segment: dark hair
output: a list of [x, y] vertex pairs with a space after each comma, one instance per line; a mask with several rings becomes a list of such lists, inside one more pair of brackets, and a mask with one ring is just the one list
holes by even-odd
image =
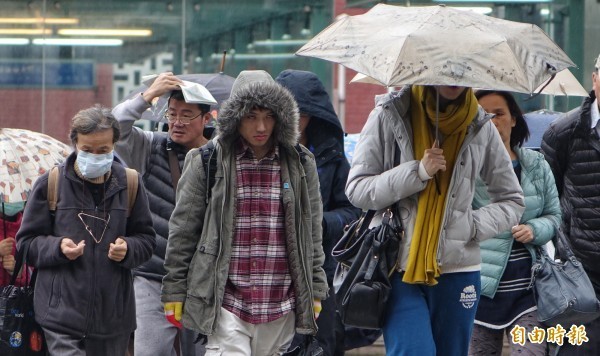
[[79, 133], [85, 135], [109, 129], [113, 129], [113, 143], [118, 142], [120, 135], [120, 131], [119, 124], [109, 108], [103, 107], [99, 104], [97, 104], [89, 108], [81, 110], [71, 119], [71, 128], [69, 136], [73, 145], [76, 145]]
[[503, 97], [507, 104], [511, 116], [515, 118], [516, 122], [515, 127], [511, 129], [510, 144], [511, 148], [516, 146], [521, 147], [525, 141], [529, 138], [530, 132], [522, 111], [511, 93], [506, 91], [488, 90], [479, 90], [474, 94], [478, 100], [489, 95], [497, 95]]
[[[182, 91], [180, 90], [173, 90], [170, 95], [168, 101], [168, 106], [170, 103], [171, 99], [174, 99], [180, 101], [184, 101], [185, 103], [185, 98]], [[206, 113], [210, 112], [210, 105], [204, 104], [197, 104], [202, 114], [206, 114]]]

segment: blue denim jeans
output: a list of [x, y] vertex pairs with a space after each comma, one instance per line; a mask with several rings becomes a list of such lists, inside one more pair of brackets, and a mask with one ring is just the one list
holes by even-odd
[[438, 284], [434, 286], [427, 286], [420, 284], [409, 284], [402, 282], [402, 274], [396, 272], [392, 277], [392, 292], [387, 305], [387, 318], [383, 331], [385, 346], [387, 355], [402, 356], [467, 356], [471, 334], [480, 293], [480, 272], [445, 273], [438, 278]]

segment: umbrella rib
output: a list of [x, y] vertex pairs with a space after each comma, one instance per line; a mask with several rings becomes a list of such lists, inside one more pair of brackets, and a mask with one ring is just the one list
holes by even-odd
[[[437, 7], [433, 13], [428, 16], [426, 20], [421, 23], [417, 26], [417, 29], [420, 29], [424, 27], [429, 20], [439, 12], [440, 7]], [[400, 51], [398, 54], [394, 64], [393, 68], [399, 68], [398, 63], [404, 52], [406, 48], [406, 46], [402, 46]], [[392, 78], [396, 76], [397, 75], [396, 71], [393, 71], [389, 78], [387, 78], [386, 82], [386, 86], [395, 86], [398, 84], [392, 84], [391, 82]], [[406, 36], [404, 41], [406, 42], [408, 38], [412, 37], [411, 33], [408, 33]]]

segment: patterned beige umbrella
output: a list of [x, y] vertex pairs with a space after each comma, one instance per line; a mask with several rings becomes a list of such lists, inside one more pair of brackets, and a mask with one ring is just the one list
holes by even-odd
[[370, 77], [386, 86], [417, 85], [451, 85], [532, 93], [538, 86], [552, 75], [574, 64], [561, 48], [557, 45], [536, 25], [505, 20], [444, 6], [407, 7], [383, 4], [378, 4], [364, 14], [340, 18], [317, 35], [296, 52], [297, 55], [318, 58], [337, 63]]
[[[533, 92], [555, 96], [580, 96], [584, 97], [589, 95], [588, 91], [584, 88], [576, 78], [570, 71], [569, 69], [565, 69], [556, 74], [556, 75], [548, 85], [549, 78]], [[385, 86], [384, 84], [376, 80], [361, 73], [357, 73], [351, 80], [350, 83], [364, 83]]]
[[556, 75], [554, 79], [547, 85], [548, 79], [534, 91], [538, 93], [541, 89], [541, 94], [544, 94], [556, 96], [578, 96], [585, 97], [589, 95], [588, 91], [584, 88], [574, 75], [570, 71], [569, 69], [564, 69]]
[[63, 162], [72, 150], [69, 146], [47, 135], [23, 129], [7, 128], [0, 128], [0, 160], [2, 164], [0, 168], [0, 202], [11, 203], [26, 201], [36, 179], [55, 165]]

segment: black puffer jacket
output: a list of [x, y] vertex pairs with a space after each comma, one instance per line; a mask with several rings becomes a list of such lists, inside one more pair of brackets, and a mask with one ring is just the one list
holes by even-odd
[[308, 139], [308, 147], [314, 155], [316, 160], [323, 206], [323, 247], [326, 258], [323, 267], [331, 284], [337, 263], [331, 256], [332, 249], [342, 235], [344, 227], [357, 218], [361, 211], [350, 203], [344, 191], [350, 167], [344, 153], [343, 134], [343, 129], [331, 103], [329, 96], [321, 82], [315, 74], [311, 72], [296, 70], [283, 70], [276, 79], [278, 83], [287, 88], [294, 96], [298, 104], [300, 113], [309, 115], [311, 119], [306, 129], [306, 135]]
[[[563, 221], [562, 225], [576, 256], [580, 259], [586, 269], [600, 276], [600, 208], [600, 140], [595, 129], [591, 128], [591, 106], [594, 102], [595, 96], [593, 90], [589, 97], [585, 98], [581, 107], [573, 110], [553, 122], [544, 134], [541, 149], [554, 174], [559, 194], [563, 216]], [[593, 280], [599, 293], [600, 280]]]
[[183, 163], [188, 150], [183, 146], [173, 142], [168, 137], [167, 132], [155, 132], [152, 140], [151, 153], [149, 156], [149, 162], [142, 178], [147, 191], [152, 219], [157, 237], [157, 244], [152, 258], [147, 262], [134, 270], [134, 275], [139, 275], [143, 277], [161, 282], [163, 277], [166, 273], [163, 265], [166, 249], [168, 233], [168, 222], [175, 205], [175, 192], [173, 185], [171, 173], [169, 165], [168, 149], [172, 150], [176, 153], [180, 169], [183, 167]]

